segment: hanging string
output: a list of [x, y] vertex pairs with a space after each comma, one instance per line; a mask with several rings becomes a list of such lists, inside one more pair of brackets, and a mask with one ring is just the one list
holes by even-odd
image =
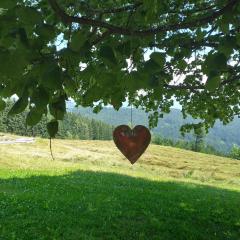
[[52, 148], [52, 143], [51, 139], [52, 141], [51, 136], [49, 140], [50, 142], [50, 146], [49, 144], [50, 148], [50, 152], [51, 154], [52, 160], [55, 160], [53, 155]]
[[132, 103], [131, 104], [131, 129], [133, 126], [133, 121], [132, 120], [133, 116], [133, 112]]
[[194, 58], [195, 64], [195, 68], [194, 75], [196, 78], [197, 68], [197, 47], [194, 52], [195, 58], [194, 56], [195, 60]]
[[154, 52], [156, 52], [156, 35], [154, 35]]
[[[133, 68], [133, 54], [131, 54], [128, 68], [128, 72], [131, 72]], [[126, 27], [127, 29], [129, 25], [132, 17], [134, 13], [133, 8], [129, 15], [127, 20]], [[132, 116], [133, 115], [132, 110], [133, 112], [132, 108], [132, 104], [131, 102], [131, 106], [130, 121], [130, 126], [132, 130], [133, 125]], [[130, 38], [130, 47], [132, 51], [132, 42], [133, 40], [131, 35]]]
[[197, 65], [197, 47], [195, 50], [195, 65]]

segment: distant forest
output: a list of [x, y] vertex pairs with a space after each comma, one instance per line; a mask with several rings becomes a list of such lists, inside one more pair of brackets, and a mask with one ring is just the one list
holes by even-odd
[[[75, 113], [67, 113], [64, 118], [64, 120], [59, 122], [60, 126], [59, 127], [59, 131], [57, 137], [60, 138], [76, 139], [91, 140], [108, 140], [112, 139], [112, 133], [113, 127], [110, 125], [97, 120], [87, 118]], [[49, 137], [47, 132], [46, 125], [48, 120], [46, 115], [43, 118], [36, 126], [32, 127], [26, 126], [25, 122], [26, 116], [28, 112], [27, 110], [20, 114], [13, 116], [8, 116], [7, 114], [13, 103], [8, 102], [7, 106], [4, 111], [0, 112], [0, 132], [4, 132], [11, 133], [19, 135], [28, 136], [37, 136], [47, 138]]]

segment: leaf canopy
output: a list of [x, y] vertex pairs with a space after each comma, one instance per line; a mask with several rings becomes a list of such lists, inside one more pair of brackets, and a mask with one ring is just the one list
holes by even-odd
[[[66, 110], [65, 101], [69, 98], [73, 99], [77, 105], [88, 106], [95, 106], [95, 112], [100, 111], [104, 105], [110, 104], [118, 110], [127, 99], [133, 106], [142, 108], [151, 113], [149, 121], [151, 127], [157, 124], [158, 118], [169, 112], [174, 103], [173, 98], [181, 104], [183, 116], [190, 115], [201, 120], [201, 127], [210, 128], [218, 118], [225, 124], [231, 121], [235, 115], [240, 115], [239, 101], [240, 97], [240, 0], [175, 0], [169, 1], [97, 0], [83, 1], [65, 0], [0, 0], [0, 111], [5, 107], [4, 99], [17, 94], [18, 99], [8, 114], [18, 114], [31, 105], [26, 124], [33, 125], [37, 123], [43, 114], [51, 113], [53, 119], [48, 125], [50, 135], [54, 136], [57, 130], [58, 120], [62, 119]], [[195, 127], [191, 124], [182, 129], [188, 130]]]

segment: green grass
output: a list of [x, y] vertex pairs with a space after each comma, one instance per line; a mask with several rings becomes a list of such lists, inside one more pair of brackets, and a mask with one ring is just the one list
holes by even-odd
[[240, 240], [240, 161], [222, 158], [167, 147], [151, 146], [144, 156], [133, 167], [121, 156], [111, 142], [91, 141], [73, 141], [55, 140], [53, 145], [56, 161], [50, 161], [47, 140], [38, 139], [37, 143], [33, 144], [4, 146], [0, 144], [0, 239], [99, 239], [155, 239], [159, 240], [186, 239], [220, 239], [224, 240], [229, 239]]

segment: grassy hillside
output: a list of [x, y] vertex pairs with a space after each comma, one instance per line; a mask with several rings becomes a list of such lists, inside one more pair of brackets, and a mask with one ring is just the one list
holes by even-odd
[[[218, 120], [215, 125], [209, 132], [205, 139], [207, 143], [215, 148], [219, 151], [224, 152], [228, 152], [234, 144], [240, 145], [240, 140], [238, 130], [240, 127], [240, 123], [239, 118], [236, 117], [231, 123], [225, 126], [221, 123]], [[171, 113], [165, 115], [163, 119], [159, 119], [159, 123], [157, 127], [153, 129], [153, 133], [158, 134], [166, 138], [176, 140], [183, 139], [179, 131], [180, 127], [187, 122], [191, 124], [194, 120], [190, 117], [184, 120], [181, 113], [180, 109], [172, 109]], [[69, 110], [77, 111], [82, 115], [91, 118], [97, 119], [112, 125], [128, 124], [130, 121], [130, 108], [122, 108], [117, 111], [111, 108], [104, 108], [100, 113], [96, 114], [93, 113], [91, 108], [82, 108], [74, 109], [73, 105], [69, 104]], [[144, 111], [137, 109], [133, 109], [133, 121], [135, 125], [140, 124], [148, 126], [148, 115]], [[187, 134], [185, 140], [193, 140], [193, 136], [191, 134]]]
[[[240, 161], [234, 160], [168, 147], [150, 146], [142, 158], [133, 166], [120, 154], [111, 141], [85, 141], [53, 140], [53, 150], [56, 161], [51, 160], [48, 141], [43, 139], [37, 139], [35, 143], [8, 145], [0, 145], [0, 239], [146, 239], [240, 239]], [[10, 138], [16, 138], [13, 136], [6, 136]]]

